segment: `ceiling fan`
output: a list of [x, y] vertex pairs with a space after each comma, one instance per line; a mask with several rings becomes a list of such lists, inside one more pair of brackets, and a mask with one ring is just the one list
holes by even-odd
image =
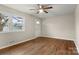
[[44, 13], [48, 13], [47, 9], [52, 9], [54, 7], [47, 5], [49, 4], [44, 5], [46, 4], [37, 4], [37, 7], [39, 8], [35, 9], [29, 9], [32, 10], [36, 10], [37, 12], [37, 14], [44, 12]]

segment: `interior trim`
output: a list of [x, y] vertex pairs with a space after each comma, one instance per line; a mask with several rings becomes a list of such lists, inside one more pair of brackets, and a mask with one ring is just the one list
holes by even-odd
[[20, 41], [16, 43], [9, 45], [5, 45], [7, 46], [0, 47], [0, 49], [2, 49], [12, 46], [22, 43], [27, 41], [32, 40], [38, 37], [31, 37], [33, 38], [26, 39], [22, 41]]

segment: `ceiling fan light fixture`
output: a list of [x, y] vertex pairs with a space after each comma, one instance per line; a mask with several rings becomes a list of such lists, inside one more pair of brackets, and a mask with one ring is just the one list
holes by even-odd
[[43, 9], [39, 9], [39, 12], [42, 13], [43, 11]]
[[39, 7], [42, 8], [41, 4]]
[[44, 13], [48, 13], [48, 9], [52, 9], [54, 7], [50, 6], [41, 4], [37, 4], [37, 9], [30, 9], [32, 10], [36, 10], [37, 11], [36, 14]]

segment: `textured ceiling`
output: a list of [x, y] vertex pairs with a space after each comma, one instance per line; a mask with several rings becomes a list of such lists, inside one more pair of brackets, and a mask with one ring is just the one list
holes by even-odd
[[37, 5], [35, 4], [6, 4], [3, 6], [6, 6], [17, 10], [23, 12], [37, 16], [42, 18], [54, 16], [62, 15], [67, 14], [74, 13], [74, 12], [76, 5], [74, 4], [51, 4], [52, 7], [53, 5], [53, 9], [46, 10], [48, 11], [48, 13], [44, 13], [36, 14], [36, 10], [30, 10], [28, 9], [33, 9], [37, 8]]

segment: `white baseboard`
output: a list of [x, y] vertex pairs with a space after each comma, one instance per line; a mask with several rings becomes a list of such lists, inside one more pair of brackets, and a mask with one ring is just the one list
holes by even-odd
[[73, 41], [75, 39], [65, 38], [58, 37], [46, 36], [40, 36], [42, 37], [46, 37], [53, 38], [65, 40], [72, 40]]
[[32, 40], [38, 37], [31, 37], [33, 38], [26, 39], [22, 41], [20, 41], [16, 43], [4, 46], [0, 47], [0, 49], [6, 48], [11, 46], [19, 44], [27, 41]]

